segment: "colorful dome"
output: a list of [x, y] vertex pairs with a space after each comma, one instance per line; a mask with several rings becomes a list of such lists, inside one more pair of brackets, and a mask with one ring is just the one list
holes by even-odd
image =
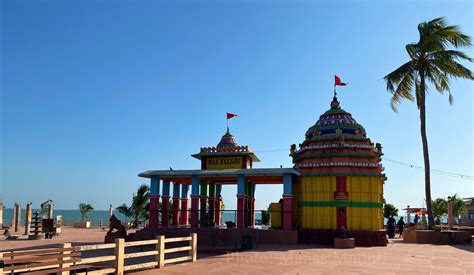
[[380, 163], [382, 152], [382, 148], [380, 144], [374, 145], [366, 135], [365, 129], [353, 118], [351, 114], [340, 108], [339, 102], [335, 96], [331, 103], [331, 109], [322, 114], [319, 119], [306, 133], [304, 142], [299, 145], [299, 150], [293, 144], [290, 152], [293, 159], [294, 167], [300, 170], [303, 175], [382, 175], [383, 168]]
[[237, 142], [236, 142], [234, 137], [230, 132], [228, 127], [227, 130], [225, 134], [222, 137], [218, 145], [217, 144], [217, 148], [228, 147], [234, 147], [238, 146]]
[[331, 109], [330, 109], [320, 116], [319, 120], [311, 127], [310, 127], [306, 133], [306, 138], [312, 138], [316, 136], [332, 135], [340, 133], [342, 134], [357, 135], [361, 134], [365, 136], [365, 129], [353, 118], [351, 114], [340, 108], [339, 102], [335, 96], [331, 104]]

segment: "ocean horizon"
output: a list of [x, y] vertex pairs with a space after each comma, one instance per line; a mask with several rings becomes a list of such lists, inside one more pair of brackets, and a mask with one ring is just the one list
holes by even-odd
[[[81, 214], [79, 210], [69, 209], [71, 210], [59, 209], [54, 209], [54, 217], [61, 215], [63, 222], [77, 221], [82, 219]], [[108, 222], [108, 210], [94, 210], [88, 214], [88, 220], [95, 222], [99, 222], [101, 221], [105, 223]], [[222, 214], [222, 222], [224, 223], [228, 221], [236, 222], [236, 214], [234, 210], [225, 210]], [[11, 224], [13, 216], [13, 208], [5, 208], [3, 218], [3, 225]], [[113, 213], [119, 220], [127, 222], [128, 221], [132, 221], [133, 219], [125, 216], [114, 209]], [[24, 223], [26, 209], [21, 209], [21, 217], [20, 219], [21, 223]], [[261, 212], [256, 212], [256, 219], [261, 219]], [[37, 211], [41, 213], [40, 209], [33, 209], [33, 213]], [[398, 221], [401, 216], [395, 216], [394, 218]], [[384, 223], [385, 225], [388, 219], [384, 217]], [[443, 222], [447, 221], [443, 216], [442, 221]], [[411, 219], [413, 222], [414, 214], [412, 214]], [[404, 219], [406, 223], [406, 215], [403, 215]]]

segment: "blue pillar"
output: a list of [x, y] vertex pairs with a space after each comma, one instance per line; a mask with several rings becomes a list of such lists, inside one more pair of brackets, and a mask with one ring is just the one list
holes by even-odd
[[183, 199], [187, 199], [188, 195], [189, 185], [182, 184], [184, 185], [181, 186], [181, 198]]
[[160, 181], [159, 176], [151, 176], [150, 191], [150, 195], [159, 195], [159, 183]]
[[292, 195], [292, 174], [284, 174], [283, 177], [283, 182], [284, 186], [283, 191], [283, 195]]
[[291, 230], [292, 228], [292, 201], [293, 197], [292, 192], [292, 174], [284, 174], [283, 177], [284, 188], [283, 189], [283, 203], [282, 207], [283, 213], [283, 219], [282, 224], [283, 230]]
[[192, 191], [191, 195], [199, 196], [199, 187], [200, 183], [199, 178], [197, 175], [193, 175], [195, 176], [192, 176]]
[[197, 175], [193, 175], [192, 178], [192, 182], [191, 203], [191, 228], [195, 229], [198, 228], [198, 218], [199, 198], [199, 184], [200, 186], [199, 178]]
[[238, 175], [237, 178], [237, 195], [245, 195], [245, 179], [243, 175]]
[[180, 198], [180, 184], [176, 182], [174, 182], [173, 185], [173, 198]]
[[158, 226], [158, 219], [159, 197], [159, 187], [160, 181], [159, 176], [151, 176], [150, 189], [149, 202], [150, 200], [149, 217], [149, 227], [152, 228], [157, 228]]
[[170, 181], [168, 180], [163, 180], [162, 195], [164, 197], [169, 197], [170, 195]]
[[238, 229], [243, 229], [245, 226], [245, 213], [247, 197], [246, 196], [246, 186], [245, 177], [242, 175], [238, 175], [237, 178], [237, 219], [236, 224]]

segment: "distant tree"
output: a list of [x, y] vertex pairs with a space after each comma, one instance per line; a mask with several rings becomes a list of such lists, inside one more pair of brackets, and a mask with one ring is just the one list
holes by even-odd
[[457, 194], [453, 195], [450, 200], [452, 202], [453, 208], [453, 216], [454, 214], [455, 218], [460, 218], [458, 217], [466, 212], [466, 208], [464, 202], [458, 196], [457, 198]]
[[115, 209], [119, 212], [123, 214], [127, 217], [133, 217], [133, 227], [137, 228], [139, 226], [140, 222], [148, 219], [148, 215], [149, 203], [148, 204], [149, 187], [147, 184], [143, 184], [138, 188], [137, 193], [132, 195], [132, 203], [130, 207], [127, 206], [127, 204], [123, 204]]
[[271, 204], [270, 204], [265, 212], [265, 210], [262, 210], [261, 216], [262, 214], [261, 220], [262, 218], [262, 224], [264, 225], [268, 225], [270, 224], [271, 214], [270, 215], [271, 211]]
[[389, 218], [391, 216], [398, 216], [398, 209], [392, 204], [387, 203], [389, 204], [384, 204], [383, 213], [383, 215], [385, 218]]
[[447, 214], [448, 210], [448, 207], [447, 202], [445, 199], [441, 198], [437, 198], [436, 200], [432, 201], [432, 212], [435, 220], [435, 224], [440, 224], [441, 222], [441, 218], [442, 216]]
[[467, 35], [461, 32], [460, 27], [455, 25], [447, 25], [446, 20], [442, 17], [431, 20], [418, 24], [419, 40], [417, 43], [410, 43], [405, 46], [407, 52], [409, 56], [409, 60], [398, 68], [384, 77], [388, 89], [392, 94], [391, 102], [393, 111], [397, 111], [397, 106], [401, 100], [405, 99], [416, 102], [419, 111], [421, 136], [424, 161], [425, 183], [425, 194], [429, 228], [431, 229], [434, 224], [432, 209], [429, 150], [428, 149], [428, 141], [426, 127], [426, 96], [428, 93], [428, 85], [430, 82], [440, 94], [448, 93], [450, 105], [454, 101], [450, 89], [450, 79], [455, 78], [474, 79], [471, 71], [459, 62], [465, 61], [469, 62], [473, 61], [467, 54], [456, 49], [463, 47], [471, 47], [471, 38]]
[[116, 208], [117, 211], [122, 214], [126, 217], [128, 218], [132, 218], [133, 216], [133, 214], [130, 209], [127, 205], [127, 203], [126, 205], [125, 203], [121, 205]]
[[88, 218], [88, 214], [92, 211], [94, 210], [94, 209], [91, 204], [84, 203], [80, 203], [79, 205], [79, 209], [81, 213], [82, 220], [86, 220]]

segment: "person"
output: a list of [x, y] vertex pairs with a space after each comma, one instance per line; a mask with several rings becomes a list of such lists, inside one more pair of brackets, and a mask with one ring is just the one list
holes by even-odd
[[415, 214], [414, 220], [414, 224], [417, 224], [420, 218], [418, 215], [419, 214]]
[[400, 216], [399, 222], [398, 220], [397, 225], [399, 232], [399, 238], [402, 237], [405, 223], [402, 216], [401, 218]]
[[390, 217], [387, 222], [387, 233], [389, 238], [394, 238], [395, 236], [395, 222], [396, 222], [392, 215]]

